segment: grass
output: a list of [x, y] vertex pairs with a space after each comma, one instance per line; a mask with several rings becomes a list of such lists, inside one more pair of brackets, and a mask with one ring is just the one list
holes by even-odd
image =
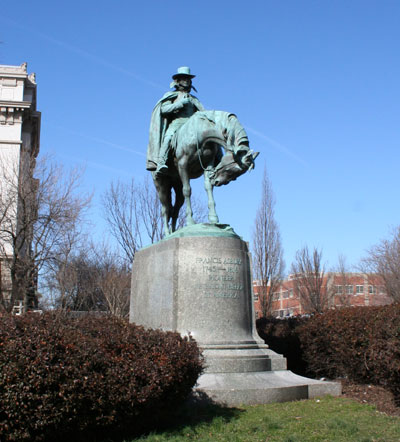
[[143, 442], [186, 441], [190, 440], [201, 441], [226, 441], [233, 442], [237, 441], [266, 442], [278, 441], [282, 442], [349, 441], [367, 442], [380, 441], [400, 441], [400, 417], [391, 417], [379, 412], [372, 406], [358, 403], [352, 400], [341, 398], [323, 397], [325, 398], [303, 401], [255, 406], [244, 406], [240, 408], [227, 408], [216, 406], [194, 406], [177, 416], [175, 421], [170, 423], [169, 428], [158, 432], [154, 432], [136, 439], [125, 440], [125, 442]]

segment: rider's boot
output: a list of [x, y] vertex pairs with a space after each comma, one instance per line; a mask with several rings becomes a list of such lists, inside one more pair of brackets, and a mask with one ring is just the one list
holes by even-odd
[[158, 177], [162, 175], [164, 175], [168, 172], [168, 168], [166, 164], [168, 158], [170, 138], [171, 139], [173, 137], [165, 137], [160, 149], [159, 154], [159, 159], [157, 164], [157, 168], [155, 172], [155, 176]]
[[162, 175], [165, 175], [168, 170], [168, 168], [166, 164], [165, 165], [165, 161], [162, 163], [159, 161], [157, 168], [155, 172], [155, 176], [158, 177]]

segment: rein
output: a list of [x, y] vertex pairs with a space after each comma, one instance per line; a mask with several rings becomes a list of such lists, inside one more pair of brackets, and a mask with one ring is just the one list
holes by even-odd
[[207, 170], [204, 166], [201, 159], [200, 151], [199, 146], [199, 141], [197, 136], [197, 152], [199, 160], [200, 165], [204, 172]]

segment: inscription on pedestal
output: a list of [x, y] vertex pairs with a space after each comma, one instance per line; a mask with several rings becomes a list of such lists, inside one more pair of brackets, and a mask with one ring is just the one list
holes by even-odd
[[205, 298], [238, 299], [243, 290], [243, 282], [241, 277], [242, 273], [242, 259], [229, 257], [209, 256], [211, 257], [197, 257], [195, 260], [196, 270], [205, 276], [205, 282], [197, 285], [197, 288], [201, 290]]

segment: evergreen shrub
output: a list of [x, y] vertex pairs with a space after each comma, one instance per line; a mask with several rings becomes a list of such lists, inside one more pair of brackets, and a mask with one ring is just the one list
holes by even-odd
[[2, 441], [77, 440], [96, 440], [99, 435], [103, 437], [110, 431], [114, 433], [128, 427], [135, 432], [146, 428], [149, 423], [155, 424], [164, 413], [182, 402], [190, 392], [202, 370], [202, 356], [195, 342], [176, 333], [145, 329], [109, 316], [99, 318], [91, 316], [74, 318], [47, 313], [42, 315], [30, 314], [19, 317], [6, 315], [0, 316], [0, 432]]

